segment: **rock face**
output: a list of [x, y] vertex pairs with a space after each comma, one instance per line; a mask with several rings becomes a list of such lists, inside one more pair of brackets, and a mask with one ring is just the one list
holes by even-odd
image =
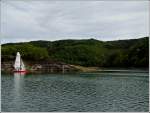
[[2, 62], [1, 65], [1, 71], [4, 72], [9, 72], [13, 71], [14, 67], [13, 69], [14, 62]]
[[[74, 72], [78, 70], [79, 69], [77, 69], [72, 66], [71, 65], [60, 62], [25, 62], [26, 69], [30, 72], [34, 73], [35, 71], [35, 73], [38, 72], [44, 72], [55, 73], [59, 72], [63, 73], [68, 72]], [[14, 62], [2, 62], [1, 64], [1, 68], [2, 72], [13, 72], [14, 68], [13, 69]]]

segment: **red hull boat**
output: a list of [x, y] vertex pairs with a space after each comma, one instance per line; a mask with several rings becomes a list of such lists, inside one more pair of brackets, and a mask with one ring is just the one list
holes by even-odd
[[27, 73], [27, 70], [18, 70], [20, 71], [14, 70], [14, 72], [19, 73]]
[[19, 73], [25, 73], [23, 74], [27, 73], [27, 69], [26, 71], [25, 66], [21, 58], [21, 56], [19, 52], [17, 52], [16, 58], [14, 66], [14, 71], [12, 72]]

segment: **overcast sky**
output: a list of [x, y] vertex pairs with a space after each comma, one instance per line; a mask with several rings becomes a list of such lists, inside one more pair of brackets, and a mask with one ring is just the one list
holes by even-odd
[[9, 1], [3, 0], [1, 3], [1, 43], [14, 42], [18, 42], [36, 40], [50, 40], [50, 41], [62, 39], [80, 39], [93, 38], [101, 40], [114, 40], [121, 39], [138, 38], [150, 35], [149, 34], [149, 2], [147, 1], [61, 1], [39, 1]]

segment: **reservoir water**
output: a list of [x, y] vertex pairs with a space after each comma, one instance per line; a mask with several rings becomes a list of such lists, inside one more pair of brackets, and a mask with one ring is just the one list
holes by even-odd
[[105, 112], [103, 111], [112, 112], [116, 111], [121, 112], [148, 112], [149, 104], [149, 76], [148, 72], [142, 71], [131, 71], [108, 71], [93, 73], [68, 74], [34, 74], [24, 75], [2, 74], [1, 80], [2, 78], [2, 93], [1, 91], [2, 104], [1, 108], [3, 112], [50, 112], [55, 111], [60, 112], [71, 111], [78, 112], [76, 111], [89, 112]]

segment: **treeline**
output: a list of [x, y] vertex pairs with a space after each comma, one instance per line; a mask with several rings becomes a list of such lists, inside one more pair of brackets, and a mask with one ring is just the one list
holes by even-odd
[[148, 67], [149, 63], [149, 37], [143, 37], [145, 38], [135, 39], [126, 40], [110, 41], [106, 41], [106, 42], [93, 39], [81, 40], [61, 40], [52, 42], [48, 41], [34, 41], [22, 43], [13, 43], [3, 44], [1, 48], [2, 49], [1, 54], [2, 52], [2, 61], [7, 60], [12, 60], [15, 58], [17, 50], [18, 52], [19, 50], [22, 56], [24, 58], [22, 59], [36, 61], [50, 60], [61, 61], [66, 63], [80, 65], [85, 66], [116, 67]]

